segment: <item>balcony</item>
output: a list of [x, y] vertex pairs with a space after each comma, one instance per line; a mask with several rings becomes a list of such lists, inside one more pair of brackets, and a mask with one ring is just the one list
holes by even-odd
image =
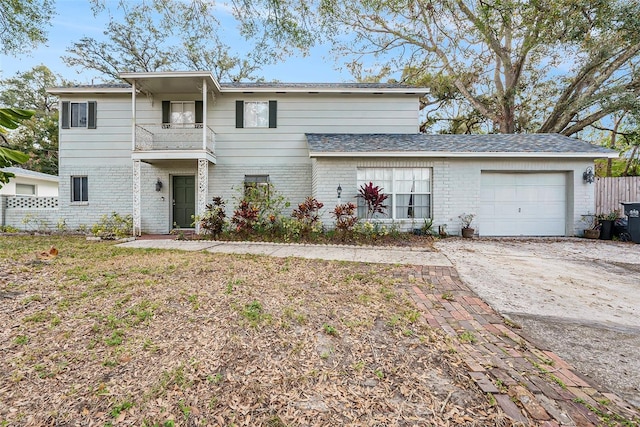
[[[135, 127], [135, 145], [132, 158], [142, 160], [165, 159], [188, 159], [207, 158], [215, 164], [215, 133], [208, 125], [205, 132], [202, 124], [142, 124]], [[203, 146], [203, 139], [206, 133], [206, 141]]]

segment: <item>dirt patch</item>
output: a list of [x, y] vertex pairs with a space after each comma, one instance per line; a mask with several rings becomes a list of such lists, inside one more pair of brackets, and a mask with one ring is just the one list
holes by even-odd
[[[399, 267], [336, 262], [154, 250], [130, 250], [102, 242], [87, 242], [78, 238], [24, 237], [0, 239], [0, 292], [3, 296], [0, 314], [0, 420], [13, 425], [69, 424], [160, 425], [269, 425], [509, 425], [513, 424], [475, 385], [442, 332], [430, 328], [417, 313], [414, 303], [399, 289], [406, 284], [406, 272]], [[60, 255], [46, 262], [33, 261], [35, 252], [54, 244]]]
[[640, 332], [640, 305], [637, 298], [640, 293], [640, 245], [620, 242], [594, 241], [579, 239], [446, 239], [436, 243], [436, 247], [450, 259], [465, 282], [497, 311], [521, 322], [525, 333], [560, 355], [588, 376], [625, 398], [636, 407], [640, 407], [640, 354], [637, 349]]

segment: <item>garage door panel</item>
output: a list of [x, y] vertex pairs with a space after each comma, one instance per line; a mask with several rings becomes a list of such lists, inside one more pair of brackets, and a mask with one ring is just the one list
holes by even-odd
[[478, 220], [480, 235], [511, 236], [529, 235], [534, 236], [550, 236], [565, 235], [566, 209], [566, 175], [562, 173], [494, 173], [486, 172], [481, 174], [481, 190], [480, 211]]
[[517, 189], [512, 187], [511, 188], [507, 187], [494, 187], [494, 200], [504, 202], [513, 201], [517, 196]]

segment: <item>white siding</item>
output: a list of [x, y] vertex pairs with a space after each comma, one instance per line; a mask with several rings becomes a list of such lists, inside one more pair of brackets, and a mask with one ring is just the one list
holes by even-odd
[[60, 129], [59, 157], [61, 162], [70, 165], [103, 165], [107, 164], [123, 166], [129, 164], [131, 157], [131, 98], [129, 94], [107, 95], [89, 95], [83, 96], [63, 97], [61, 100], [75, 102], [97, 101], [97, 110], [96, 114], [97, 124], [97, 129], [80, 128]]
[[[345, 94], [307, 94], [274, 93], [270, 94], [226, 94], [208, 99], [207, 124], [216, 134], [216, 164], [209, 167], [209, 198], [221, 195], [227, 202], [227, 210], [231, 215], [238, 186], [242, 185], [245, 174], [268, 174], [276, 189], [284, 195], [294, 207], [312, 193], [312, 174], [305, 133], [416, 133], [418, 129], [418, 100], [416, 95], [388, 94], [381, 95]], [[124, 214], [132, 213], [131, 106], [131, 94], [65, 95], [61, 100], [74, 102], [97, 101], [97, 129], [77, 128], [60, 130], [60, 196], [61, 216], [67, 219], [70, 227], [93, 224], [103, 215], [116, 211]], [[169, 183], [171, 174], [196, 174], [195, 162], [162, 161], [153, 165], [143, 164], [141, 174], [142, 230], [149, 233], [167, 233], [171, 226], [171, 198]], [[277, 129], [235, 129], [235, 100], [252, 101], [277, 100]], [[150, 97], [138, 95], [136, 99], [136, 124], [161, 124], [163, 100], [188, 101], [201, 99], [201, 94], [167, 94], [157, 93]], [[89, 202], [85, 204], [70, 204], [70, 176], [87, 175], [89, 185]], [[331, 186], [334, 199], [337, 182], [318, 177], [317, 184]], [[161, 193], [155, 192], [155, 182], [159, 177], [165, 184]]]

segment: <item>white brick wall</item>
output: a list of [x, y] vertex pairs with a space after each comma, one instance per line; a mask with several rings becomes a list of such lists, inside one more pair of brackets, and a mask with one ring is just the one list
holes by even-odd
[[[275, 188], [292, 203], [286, 215], [310, 194], [324, 204], [321, 217], [325, 225], [332, 226], [334, 221], [330, 213], [337, 204], [355, 200], [357, 167], [433, 167], [432, 198], [434, 229], [446, 223], [449, 234], [460, 234], [459, 214], [466, 213], [478, 213], [480, 209], [480, 171], [563, 172], [567, 173], [567, 235], [580, 234], [583, 227], [581, 216], [594, 210], [594, 185], [583, 183], [582, 172], [593, 163], [588, 160], [571, 160], [535, 159], [530, 160], [486, 159], [362, 159], [318, 158], [307, 164], [267, 164], [259, 166], [210, 165], [208, 202], [215, 196], [221, 196], [227, 202], [227, 215], [231, 215], [245, 175], [268, 174]], [[68, 166], [60, 165], [60, 217], [66, 219], [68, 228], [77, 228], [81, 225], [90, 226], [98, 221], [102, 215], [115, 211], [124, 214], [132, 214], [132, 166]], [[184, 162], [176, 166], [143, 164], [141, 172], [142, 230], [146, 233], [169, 233], [172, 224], [171, 175], [198, 175], [196, 162]], [[74, 175], [88, 175], [89, 202], [76, 204], [62, 203], [62, 199], [70, 200], [70, 178]], [[163, 183], [162, 192], [155, 192], [155, 184], [158, 177]], [[336, 190], [339, 184], [342, 188], [342, 198], [338, 200]], [[404, 228], [410, 228], [411, 224], [405, 221]], [[476, 224], [477, 231], [481, 230], [481, 224]]]
[[[326, 204], [322, 219], [326, 225], [334, 223], [330, 213], [338, 202], [336, 191], [339, 182], [343, 189], [341, 203], [354, 201], [357, 193], [356, 172], [358, 167], [433, 167], [432, 196], [432, 211], [435, 230], [440, 225], [446, 225], [449, 234], [460, 234], [460, 221], [458, 216], [463, 213], [478, 213], [480, 209], [480, 176], [482, 171], [547, 172], [565, 172], [567, 176], [567, 235], [581, 234], [581, 216], [595, 209], [593, 185], [583, 183], [582, 172], [593, 163], [588, 160], [520, 159], [421, 159], [364, 159], [316, 158], [313, 163], [313, 175], [318, 178], [313, 187], [313, 196]], [[405, 228], [411, 225], [407, 223]]]
[[[102, 215], [117, 212], [121, 214], [132, 214], [132, 166], [89, 166], [67, 165], [61, 161], [59, 174], [60, 210], [60, 217], [65, 219], [68, 227], [75, 230], [82, 225], [90, 226], [98, 222]], [[88, 176], [88, 202], [71, 203], [71, 176]]]
[[291, 165], [265, 164], [267, 165], [255, 166], [217, 165], [209, 168], [209, 201], [212, 197], [219, 196], [225, 200], [227, 205], [227, 215], [232, 216], [235, 200], [242, 192], [245, 175], [268, 175], [276, 191], [283, 195], [291, 204], [291, 208], [284, 213], [289, 214], [299, 203], [312, 194], [312, 173], [310, 164], [295, 164]]

